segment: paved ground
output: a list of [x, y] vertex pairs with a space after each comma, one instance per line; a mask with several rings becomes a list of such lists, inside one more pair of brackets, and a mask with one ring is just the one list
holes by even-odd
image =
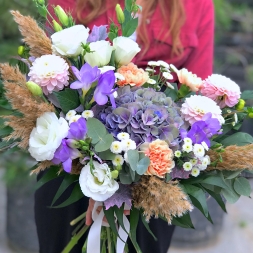
[[[249, 253], [253, 252], [253, 199], [242, 197], [237, 203], [233, 205], [227, 204], [228, 213], [225, 217], [223, 222], [223, 226], [221, 230], [217, 239], [204, 245], [197, 247], [180, 248], [173, 246], [170, 249], [168, 253]], [[6, 235], [5, 229], [6, 223], [6, 190], [3, 182], [0, 180], [0, 253], [29, 253], [27, 252], [22, 252], [19, 250], [14, 250], [8, 245], [8, 241]], [[0, 168], [0, 178], [3, 172]], [[252, 189], [253, 187], [253, 180], [251, 180]], [[37, 251], [32, 253], [38, 253]]]

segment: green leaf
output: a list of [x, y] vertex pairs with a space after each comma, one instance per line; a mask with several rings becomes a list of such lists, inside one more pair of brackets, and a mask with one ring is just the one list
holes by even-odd
[[79, 91], [75, 90], [68, 88], [67, 88], [62, 91], [57, 92], [53, 92], [53, 93], [57, 98], [63, 112], [66, 113], [70, 110], [75, 109], [80, 105], [79, 96], [78, 92]]
[[150, 160], [149, 157], [145, 157], [143, 158], [138, 162], [137, 166], [136, 171], [139, 175], [143, 175], [147, 170], [150, 164]]
[[136, 150], [128, 150], [127, 153], [127, 155], [130, 167], [133, 171], [136, 171], [137, 169], [137, 164], [139, 160], [139, 152]]
[[236, 193], [233, 187], [233, 185], [232, 180], [226, 180], [228, 187], [227, 189], [223, 189], [222, 188], [221, 193], [228, 202], [233, 204], [234, 203], [240, 198], [240, 195]]
[[226, 170], [222, 171], [223, 174], [225, 179], [233, 179], [237, 177], [239, 175], [240, 175], [243, 170], [233, 171]]
[[148, 223], [145, 218], [143, 214], [141, 214], [141, 219], [145, 227], [150, 234], [151, 234], [155, 241], [157, 241], [157, 238], [156, 237], [151, 230]]
[[129, 235], [132, 242], [134, 246], [137, 253], [142, 253], [136, 240], [136, 231], [139, 219], [139, 210], [134, 207], [133, 206], [130, 212], [130, 231]]
[[236, 178], [234, 182], [234, 188], [237, 193], [244, 196], [250, 196], [251, 192], [251, 187], [249, 182], [246, 178], [242, 177], [238, 177], [240, 178]]
[[253, 90], [246, 90], [244, 91], [243, 91], [240, 98], [245, 100], [252, 99], [253, 99]]
[[113, 160], [115, 158], [116, 154], [112, 153], [110, 150], [106, 150], [106, 151], [101, 152], [97, 155], [103, 160]]
[[112, 32], [110, 32], [108, 33], [108, 37], [112, 42], [117, 36], [117, 34]]
[[130, 184], [134, 181], [131, 176], [130, 173], [130, 171], [132, 171], [128, 166], [124, 165], [123, 165], [122, 169], [119, 173], [119, 178], [121, 183], [124, 184]]
[[227, 212], [225, 204], [220, 194], [216, 194], [216, 193], [207, 188], [203, 187], [207, 193], [211, 195], [216, 201], [223, 210], [225, 212]]
[[232, 145], [243, 146], [248, 144], [252, 144], [253, 142], [253, 138], [250, 134], [242, 132], [238, 132], [228, 137], [221, 141], [221, 142], [225, 147], [228, 146]]
[[78, 180], [78, 176], [76, 175], [66, 175], [63, 180], [55, 195], [53, 200], [51, 204], [52, 207], [54, 204], [64, 192], [71, 184]]
[[228, 187], [225, 181], [221, 177], [217, 175], [218, 176], [210, 176], [201, 181], [201, 183], [203, 183], [213, 185], [218, 186], [224, 189], [227, 189]]
[[189, 213], [185, 213], [183, 216], [179, 217], [173, 217], [172, 224], [178, 226], [185, 228], [193, 228], [194, 230], [194, 227]]
[[69, 197], [69, 198], [59, 205], [55, 206], [51, 206], [51, 208], [60, 208], [68, 206], [84, 197], [84, 195], [81, 190], [80, 187], [79, 183], [76, 183], [76, 184], [73, 189], [70, 196]]
[[101, 152], [105, 151], [109, 149], [114, 139], [112, 135], [110, 134], [106, 134], [95, 146], [95, 151], [97, 152]]
[[114, 214], [114, 208], [110, 208], [107, 210], [104, 208], [103, 208], [106, 218], [109, 224], [111, 229], [112, 229], [113, 233], [118, 236], [118, 231], [115, 223]]
[[125, 7], [127, 11], [131, 13], [132, 2], [134, 1], [131, 0], [125, 0]]
[[122, 34], [124, 37], [128, 37], [132, 35], [135, 31], [138, 25], [138, 18], [135, 18], [131, 20], [127, 23], [126, 24], [123, 29], [123, 26], [122, 28]]
[[0, 130], [0, 136], [3, 137], [8, 135], [13, 131], [11, 127], [7, 126], [1, 129]]
[[178, 97], [178, 93], [177, 90], [169, 88], [166, 88], [166, 90], [164, 92], [167, 97], [171, 97], [174, 102]]
[[40, 179], [37, 183], [36, 186], [36, 190], [38, 189], [45, 184], [53, 179], [57, 177], [63, 176], [63, 174], [58, 175], [59, 169], [59, 167], [57, 166], [51, 166], [51, 167], [47, 169], [47, 171]]
[[114, 208], [114, 211], [116, 215], [118, 221], [123, 230], [128, 234], [128, 233], [125, 228], [123, 219], [124, 209], [124, 204], [121, 204], [123, 205], [119, 208], [116, 206], [112, 207]]
[[87, 121], [87, 126], [88, 130], [87, 134], [91, 139], [92, 137], [92, 144], [96, 144], [97, 143], [104, 138], [102, 137], [104, 136], [108, 133], [107, 132], [104, 125], [98, 119], [94, 118], [89, 118]]

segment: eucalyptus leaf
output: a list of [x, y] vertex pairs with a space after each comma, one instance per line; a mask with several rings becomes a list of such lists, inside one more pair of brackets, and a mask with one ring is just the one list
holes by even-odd
[[107, 133], [105, 126], [99, 120], [95, 118], [89, 118], [87, 121], [87, 126], [88, 130], [87, 135], [92, 139], [92, 143], [95, 144], [99, 142], [99, 141], [103, 139], [103, 138]]
[[243, 91], [240, 97], [240, 98], [245, 100], [252, 99], [253, 99], [253, 90], [247, 90]]
[[124, 165], [123, 165], [122, 169], [119, 173], [119, 178], [121, 183], [124, 184], [130, 184], [134, 181], [131, 176], [130, 173], [130, 171], [132, 171], [128, 166]]
[[145, 157], [143, 158], [138, 162], [136, 171], [139, 175], [143, 175], [147, 170], [150, 164], [150, 160], [149, 157]]
[[104, 136], [103, 137], [95, 146], [95, 151], [97, 152], [101, 152], [105, 151], [109, 149], [114, 139], [112, 135], [110, 134], [108, 134]]
[[133, 171], [136, 171], [137, 169], [137, 164], [139, 161], [139, 152], [136, 150], [128, 150], [127, 152], [127, 156], [130, 167]]
[[108, 150], [101, 152], [99, 152], [98, 156], [103, 160], [113, 160], [115, 158], [116, 154], [112, 153], [108, 148]]
[[242, 177], [238, 177], [240, 178], [236, 178], [234, 182], [234, 188], [237, 193], [244, 196], [250, 196], [252, 190], [249, 182], [246, 178]]

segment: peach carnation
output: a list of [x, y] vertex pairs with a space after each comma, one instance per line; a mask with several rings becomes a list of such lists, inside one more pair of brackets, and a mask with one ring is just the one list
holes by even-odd
[[202, 120], [203, 116], [208, 113], [212, 113], [212, 118], [217, 118], [220, 122], [222, 124], [224, 123], [224, 119], [222, 116], [222, 112], [219, 106], [211, 99], [207, 97], [198, 95], [193, 95], [188, 98], [186, 98], [184, 103], [182, 105], [181, 109], [182, 115], [186, 121], [188, 121], [191, 125], [197, 121], [198, 121]]
[[117, 84], [119, 85], [117, 86], [124, 86], [128, 84], [132, 86], [141, 86], [146, 82], [149, 80], [149, 76], [147, 72], [146, 73], [143, 69], [139, 69], [135, 64], [131, 63], [129, 63], [129, 64], [125, 66], [122, 66], [116, 71], [120, 74], [126, 79], [122, 80], [118, 80]]
[[215, 101], [222, 108], [227, 107], [225, 106], [232, 107], [237, 104], [240, 98], [240, 88], [235, 82], [228, 78], [224, 76], [217, 74], [213, 74], [204, 81], [202, 86], [201, 89], [201, 93], [205, 96], [210, 98]]
[[164, 177], [166, 173], [170, 173], [172, 168], [174, 168], [175, 164], [173, 160], [173, 152], [165, 141], [161, 140], [158, 139], [149, 144], [145, 152], [145, 153], [150, 159], [150, 164], [145, 174], [148, 175], [154, 175], [159, 177], [162, 178]]
[[42, 87], [44, 94], [48, 95], [48, 93], [52, 93], [53, 91], [57, 91], [61, 90], [70, 83], [68, 83], [69, 77], [69, 73], [68, 71], [69, 67], [66, 61], [59, 56], [53, 55], [43, 55], [34, 61], [29, 73], [28, 72], [28, 76], [30, 76], [30, 80], [28, 81], [32, 81], [36, 83]]

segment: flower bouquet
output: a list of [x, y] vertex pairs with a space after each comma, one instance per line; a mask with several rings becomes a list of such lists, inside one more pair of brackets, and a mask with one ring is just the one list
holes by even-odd
[[[126, 240], [129, 236], [137, 252], [141, 252], [136, 239], [136, 228], [140, 218], [149, 232], [155, 237], [149, 227], [148, 222], [151, 217], [161, 218], [172, 224], [188, 228], [193, 227], [189, 213], [194, 208], [198, 208], [208, 220], [212, 222], [208, 209], [206, 199], [207, 194], [213, 197], [225, 212], [224, 199], [232, 203], [238, 200], [241, 195], [249, 196], [251, 192], [249, 181], [240, 175], [243, 170], [253, 170], [253, 138], [249, 134], [238, 131], [245, 117], [253, 117], [253, 108], [246, 106], [245, 101], [253, 95], [252, 91], [246, 91], [241, 94], [239, 86], [228, 78], [214, 73], [204, 81], [185, 69], [179, 70], [174, 66], [162, 61], [150, 61], [146, 70], [140, 69], [132, 61], [140, 49], [137, 43], [129, 37], [135, 32], [138, 22], [137, 13], [141, 8], [132, 0], [126, 0], [124, 12], [118, 4], [116, 8], [117, 20], [109, 25], [109, 32], [106, 26], [94, 27], [91, 31], [83, 25], [75, 25], [72, 17], [64, 12], [59, 5], [54, 8], [58, 21], [54, 20], [46, 22], [51, 26], [51, 33], [40, 28], [34, 19], [22, 15], [16, 11], [11, 11], [23, 37], [24, 45], [19, 48], [19, 67], [1, 63], [0, 70], [4, 93], [0, 103], [11, 113], [0, 117], [4, 124], [1, 130], [1, 150], [10, 152], [18, 147], [29, 152], [37, 162], [36, 168], [32, 168], [32, 173], [38, 173], [46, 168], [47, 172], [38, 182], [40, 186], [59, 176], [64, 178], [52, 204], [62, 195], [69, 185], [74, 184], [73, 190], [69, 198], [57, 207], [64, 207], [86, 196], [94, 200], [93, 217], [94, 222], [90, 227], [89, 235], [83, 247], [83, 252], [127, 252]], [[70, 242], [62, 252], [69, 252], [87, 230], [84, 213], [71, 223], [76, 226]], [[46, 18], [49, 13], [44, 2], [36, 0], [36, 4], [41, 15]], [[176, 75], [179, 85], [171, 81]]]

